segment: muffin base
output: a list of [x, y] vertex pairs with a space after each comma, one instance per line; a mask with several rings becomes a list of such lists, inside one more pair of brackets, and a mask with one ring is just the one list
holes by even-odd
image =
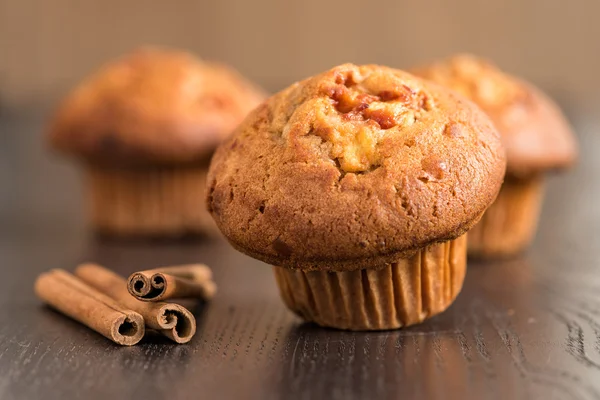
[[306, 272], [278, 267], [273, 268], [283, 301], [290, 309], [306, 320], [314, 322], [322, 326], [351, 330], [381, 330], [394, 329], [419, 323], [429, 317], [444, 311], [453, 301], [461, 290], [466, 270], [466, 251], [467, 247], [466, 234], [454, 240], [428, 246], [409, 258], [399, 260], [381, 269], [367, 269], [339, 272], [313, 271]]
[[517, 254], [525, 249], [532, 241], [535, 235], [542, 204], [544, 191], [544, 180], [541, 175], [520, 179], [508, 176], [500, 191], [496, 200], [486, 211], [480, 221], [469, 231], [468, 244], [468, 254], [473, 257], [483, 258], [507, 257]]
[[95, 230], [102, 235], [121, 236], [177, 237], [187, 235], [198, 235], [213, 234], [218, 230], [205, 206], [206, 167], [181, 167], [146, 169], [113, 169], [97, 167], [89, 167], [87, 171], [87, 185], [90, 208], [90, 221]]

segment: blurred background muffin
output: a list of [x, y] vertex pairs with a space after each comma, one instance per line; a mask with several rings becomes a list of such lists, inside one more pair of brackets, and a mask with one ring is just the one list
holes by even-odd
[[62, 103], [53, 117], [48, 134], [50, 144], [56, 149], [80, 160], [84, 164], [91, 225], [100, 233], [123, 236], [174, 236], [209, 233], [214, 230], [211, 220], [202, 206], [207, 166], [214, 149], [263, 98], [263, 93], [226, 65], [204, 62], [183, 51], [152, 48], [143, 48], [106, 65], [75, 88]]
[[503, 72], [486, 60], [470, 55], [458, 55], [442, 61], [413, 70], [416, 74], [452, 89], [472, 100], [488, 114], [501, 134], [507, 157], [507, 172], [502, 189], [494, 204], [489, 208], [474, 229], [469, 232], [469, 255], [484, 257], [507, 256], [513, 255], [525, 249], [534, 238], [542, 204], [545, 174], [549, 171], [567, 168], [575, 162], [577, 155], [577, 147], [574, 134], [560, 110], [545, 94], [530, 84]]

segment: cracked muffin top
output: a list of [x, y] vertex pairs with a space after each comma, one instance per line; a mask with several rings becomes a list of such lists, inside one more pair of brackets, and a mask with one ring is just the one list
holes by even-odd
[[436, 63], [416, 69], [412, 73], [445, 86], [460, 93], [474, 102], [487, 113], [501, 134], [507, 157], [507, 173], [518, 176], [523, 176], [542, 171], [567, 167], [574, 163], [577, 156], [577, 148], [574, 134], [557, 106], [543, 93], [531, 85], [501, 71], [492, 63], [472, 55], [458, 55]]
[[251, 113], [231, 137], [219, 146], [209, 168], [207, 205], [222, 232], [236, 249], [273, 265], [310, 270], [346, 270], [381, 267], [433, 243], [454, 239], [468, 230], [494, 200], [502, 183], [505, 169], [505, 158], [498, 134], [487, 116], [469, 101], [440, 86], [427, 82], [405, 72], [377, 65], [358, 66], [347, 63], [295, 84], [273, 96]]
[[52, 121], [49, 133], [50, 143], [57, 149], [94, 162], [107, 162], [111, 164], [178, 163], [190, 163], [207, 159], [219, 143], [231, 133], [250, 111], [258, 105], [265, 97], [263, 93], [226, 65], [204, 62], [183, 51], [149, 48], [144, 48], [106, 65], [79, 85], [63, 102]]

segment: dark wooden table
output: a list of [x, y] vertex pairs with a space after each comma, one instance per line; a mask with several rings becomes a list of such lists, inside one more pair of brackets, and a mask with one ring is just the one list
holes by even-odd
[[[599, 125], [581, 118], [577, 126], [582, 142], [583, 160], [574, 172], [550, 180], [538, 241], [528, 254], [514, 260], [486, 264], [470, 263], [464, 289], [450, 310], [416, 327], [390, 332], [354, 333], [323, 329], [303, 323], [282, 305], [269, 267], [232, 250], [225, 242], [145, 243], [101, 242], [88, 235], [83, 225], [79, 186], [74, 167], [46, 155], [39, 143], [40, 120], [0, 119], [0, 144], [3, 148], [0, 188], [5, 191], [0, 231], [0, 399], [138, 398], [143, 399], [375, 399], [384, 398], [513, 399], [600, 399], [600, 182], [595, 172], [600, 166], [600, 137], [594, 130]], [[119, 347], [99, 335], [42, 305], [32, 294], [33, 281], [41, 271], [58, 267], [69, 269], [84, 260], [97, 261], [125, 275], [137, 269], [175, 263], [204, 262], [213, 267], [220, 290], [213, 302], [194, 309], [199, 325], [197, 336], [187, 345], [178, 346], [160, 337], [151, 337], [132, 348]]]

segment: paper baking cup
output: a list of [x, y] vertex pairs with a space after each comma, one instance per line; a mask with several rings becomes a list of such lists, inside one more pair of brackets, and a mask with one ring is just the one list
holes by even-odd
[[323, 326], [353, 330], [379, 330], [394, 329], [419, 323], [429, 317], [444, 311], [455, 299], [462, 287], [466, 269], [466, 236], [464, 235], [454, 240], [429, 246], [409, 258], [400, 260], [381, 269], [366, 269], [354, 271], [338, 272], [313, 271], [307, 272], [279, 267], [273, 267], [282, 298], [288, 307], [307, 321], [311, 321]]
[[504, 183], [496, 200], [486, 211], [477, 225], [469, 231], [468, 246], [468, 254], [475, 257], [486, 258], [508, 256], [516, 254], [525, 249], [531, 242], [535, 235], [542, 204], [544, 191], [544, 182], [543, 177], [538, 176], [525, 179], [508, 178]]
[[91, 223], [99, 233], [126, 236], [176, 236], [188, 234], [204, 234], [216, 232], [216, 228], [204, 204], [205, 200], [206, 168], [165, 168], [144, 170], [128, 169], [105, 169], [93, 167], [87, 171]]

